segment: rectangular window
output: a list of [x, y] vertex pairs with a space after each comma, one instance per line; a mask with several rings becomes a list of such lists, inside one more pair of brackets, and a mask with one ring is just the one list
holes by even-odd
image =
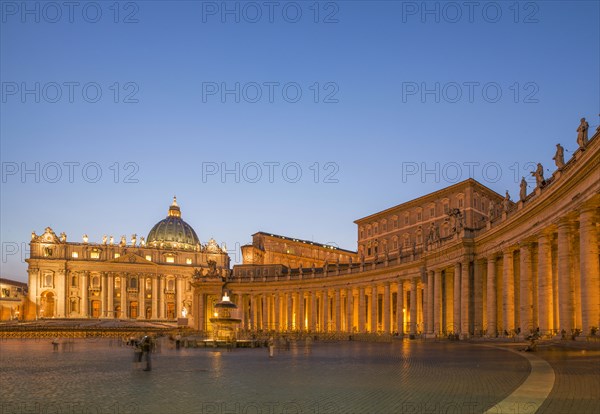
[[190, 265], [192, 264], [192, 260], [191, 258], [187, 258], [186, 260], [186, 264]]
[[169, 263], [174, 263], [174, 261], [175, 261], [173, 256], [167, 256], [166, 258], [166, 262]]
[[114, 256], [115, 259], [120, 257], [120, 254], [119, 253], [115, 253]]
[[435, 207], [431, 207], [433, 208], [430, 208], [430, 216], [431, 218], [435, 217]]
[[422, 214], [423, 213], [419, 212], [417, 214], [417, 220], [419, 223], [422, 219]]
[[146, 255], [145, 258], [147, 261], [152, 261], [152, 256], [150, 255]]
[[459, 208], [463, 207], [463, 200], [462, 198], [458, 200], [458, 206]]
[[99, 259], [100, 257], [100, 253], [97, 251], [94, 251], [90, 252], [90, 258], [93, 259]]
[[405, 215], [404, 220], [404, 224], [407, 225], [409, 224], [409, 216], [407, 215]]
[[78, 258], [78, 252], [72, 252], [72, 258]]

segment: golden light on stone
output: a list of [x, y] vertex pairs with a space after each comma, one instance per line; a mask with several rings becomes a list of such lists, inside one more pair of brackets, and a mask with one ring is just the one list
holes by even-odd
[[[228, 305], [239, 306], [239, 323], [244, 330], [382, 332], [440, 337], [451, 331], [464, 337], [525, 334], [539, 327], [542, 335], [571, 334], [591, 335], [600, 325], [599, 229], [600, 183], [597, 179], [600, 162], [599, 131], [590, 139], [579, 137], [580, 147], [550, 176], [543, 179], [532, 193], [515, 202], [471, 178], [356, 220], [357, 230], [356, 251], [261, 231], [252, 235], [252, 242], [241, 247], [243, 263], [232, 267], [225, 247], [212, 239], [202, 244], [193, 229], [183, 219], [175, 196], [166, 216], [134, 248], [111, 241], [85, 246], [57, 236], [49, 227], [39, 236], [32, 232], [29, 266], [29, 300], [33, 308], [24, 318], [40, 316], [44, 299], [52, 299], [52, 307], [43, 308], [44, 318], [114, 318], [118, 307], [122, 319], [134, 318], [130, 313], [133, 302], [141, 311], [136, 317], [175, 323], [185, 306], [190, 311], [187, 315], [189, 326], [200, 331], [226, 331], [222, 320], [211, 321], [238, 312]], [[150, 279], [131, 288], [131, 280]], [[236, 304], [231, 303], [226, 287], [234, 293]], [[113, 281], [119, 276], [123, 282], [117, 288]]]

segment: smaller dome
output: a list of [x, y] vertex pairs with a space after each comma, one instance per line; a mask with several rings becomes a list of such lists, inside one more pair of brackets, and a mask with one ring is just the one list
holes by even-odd
[[149, 232], [146, 242], [149, 245], [162, 245], [167, 247], [180, 248], [193, 248], [199, 244], [199, 239], [193, 228], [181, 218], [181, 210], [177, 203], [176, 197], [174, 197], [173, 202], [169, 208], [167, 217], [156, 224]]

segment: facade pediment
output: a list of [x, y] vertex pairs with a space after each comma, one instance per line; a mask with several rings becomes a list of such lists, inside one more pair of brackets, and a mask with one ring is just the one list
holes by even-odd
[[132, 253], [128, 253], [126, 254], [121, 256], [110, 261], [112, 263], [121, 263], [142, 264], [148, 264], [153, 262], [147, 260], [143, 257], [139, 255]]

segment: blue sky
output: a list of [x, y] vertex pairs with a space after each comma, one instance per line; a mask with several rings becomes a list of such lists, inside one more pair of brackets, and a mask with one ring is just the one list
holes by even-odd
[[[32, 230], [41, 233], [47, 225], [78, 242], [85, 232], [95, 242], [104, 235], [144, 235], [165, 216], [173, 195], [177, 195], [184, 219], [194, 227], [203, 243], [212, 237], [227, 244], [233, 261], [239, 260], [235, 247], [249, 242], [253, 232], [266, 231], [356, 249], [356, 231], [353, 220], [471, 177], [502, 194], [507, 188], [515, 199], [520, 179], [540, 161], [551, 175], [556, 142], [572, 152], [576, 146], [576, 128], [584, 115], [595, 132], [600, 110], [600, 3], [596, 1], [476, 2], [471, 10], [462, 2], [349, 1], [329, 2], [216, 2], [180, 1], [80, 2], [70, 11], [62, 2], [1, 2], [0, 77], [2, 84], [0, 127], [2, 172], [1, 199], [2, 276], [26, 281], [26, 244]], [[221, 175], [223, 167], [233, 172]]]

